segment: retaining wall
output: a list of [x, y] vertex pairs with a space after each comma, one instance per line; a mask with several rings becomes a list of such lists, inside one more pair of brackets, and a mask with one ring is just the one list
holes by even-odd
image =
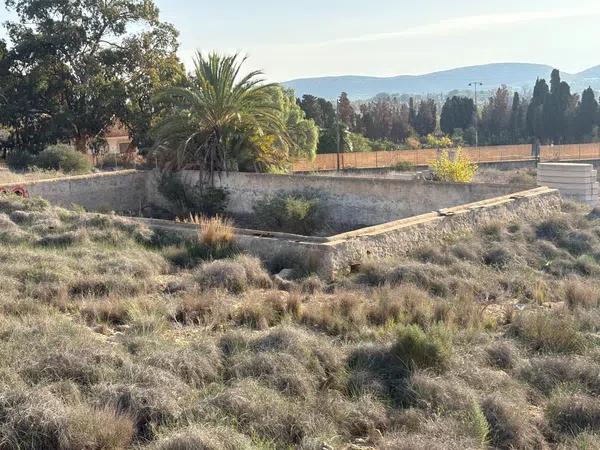
[[25, 186], [30, 196], [39, 196], [56, 205], [69, 208], [76, 204], [90, 211], [105, 212], [111, 211], [120, 212], [139, 212], [147, 202], [146, 191], [146, 179], [149, 172], [131, 170], [121, 171], [35, 181], [31, 181], [20, 183], [3, 184], [2, 187], [8, 187]]
[[[236, 236], [240, 247], [264, 260], [268, 260], [279, 254], [295, 254], [312, 262], [320, 275], [325, 278], [333, 279], [368, 261], [404, 255], [425, 242], [441, 242], [451, 236], [468, 232], [496, 220], [520, 222], [524, 220], [538, 220], [551, 216], [560, 210], [561, 200], [558, 191], [544, 187], [448, 209], [441, 213], [430, 213], [334, 236], [327, 238], [306, 237], [279, 233], [267, 233], [249, 230], [237, 230]], [[151, 227], [191, 236], [198, 234], [196, 226], [155, 219], [135, 219]]]
[[[231, 194], [228, 208], [228, 212], [239, 215], [250, 215], [256, 201], [268, 194], [281, 190], [288, 191], [310, 189], [318, 190], [323, 194], [330, 221], [338, 228], [353, 228], [376, 225], [433, 211], [479, 201], [508, 194], [529, 188], [529, 186], [520, 186], [501, 184], [484, 184], [436, 183], [375, 177], [332, 177], [297, 175], [288, 176], [245, 173], [232, 173], [222, 176], [218, 183], [222, 187], [227, 188]], [[165, 207], [169, 205], [157, 190], [158, 174], [154, 173], [148, 180], [147, 186], [148, 198], [159, 206]], [[197, 183], [200, 173], [189, 171], [182, 175], [189, 183]]]

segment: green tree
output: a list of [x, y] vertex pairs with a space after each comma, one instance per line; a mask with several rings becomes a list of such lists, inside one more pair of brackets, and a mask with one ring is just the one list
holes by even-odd
[[339, 118], [340, 122], [346, 125], [347, 129], [353, 130], [355, 126], [355, 111], [350, 101], [346, 92], [342, 92], [338, 100]]
[[505, 85], [497, 89], [493, 96], [490, 97], [482, 112], [481, 125], [481, 132], [483, 139], [491, 144], [496, 145], [505, 142], [509, 139], [509, 129], [511, 113], [511, 104], [510, 93]]
[[236, 55], [226, 57], [212, 52], [206, 57], [198, 53], [195, 62], [194, 77], [189, 87], [175, 87], [164, 90], [157, 98], [158, 102], [172, 106], [170, 112], [154, 129], [157, 140], [156, 152], [164, 166], [177, 170], [195, 166], [202, 171], [205, 182], [214, 185], [215, 173], [227, 170], [242, 156], [246, 163], [249, 159], [257, 169], [264, 170], [285, 164], [289, 155], [290, 143], [282, 117], [281, 107], [273, 97], [275, 84], [265, 84], [261, 78], [262, 72], [256, 70], [242, 76], [242, 68], [246, 59]]
[[409, 111], [408, 120], [409, 124], [412, 128], [416, 128], [417, 118], [417, 113], [413, 97], [409, 97]]
[[435, 132], [437, 125], [437, 107], [433, 99], [426, 100], [422, 100], [419, 105], [418, 112], [416, 118], [415, 129], [421, 136], [425, 136]]
[[319, 138], [319, 130], [314, 120], [307, 118], [305, 113], [297, 103], [295, 97], [295, 92], [291, 89], [285, 89], [280, 86], [273, 86], [274, 98], [281, 116], [280, 119], [284, 125], [288, 139], [287, 145], [289, 145], [289, 156], [305, 158], [312, 160], [316, 156], [316, 152]]
[[543, 105], [543, 119], [545, 136], [556, 143], [564, 141], [567, 135], [569, 124], [569, 118], [568, 114], [570, 105], [572, 98], [569, 85], [565, 82], [561, 80], [559, 71], [555, 69], [551, 74], [550, 94], [546, 96]]
[[546, 140], [547, 136], [545, 128], [543, 113], [544, 109], [544, 104], [550, 94], [548, 85], [544, 79], [537, 79], [535, 85], [532, 99], [528, 107], [526, 121], [529, 135], [542, 141]]
[[456, 129], [465, 130], [471, 127], [474, 123], [475, 107], [473, 99], [466, 97], [454, 96], [446, 99], [441, 111], [440, 126], [442, 131], [447, 134], [453, 134]]
[[511, 139], [513, 144], [519, 142], [522, 136], [523, 132], [523, 107], [520, 95], [515, 91], [513, 98], [511, 109], [510, 122], [510, 127]]
[[593, 89], [590, 87], [583, 91], [581, 102], [578, 106], [576, 116], [576, 122], [575, 120], [577, 137], [582, 140], [590, 136], [597, 125], [600, 116], [599, 111], [599, 106], [594, 93]]
[[[176, 32], [172, 27], [160, 22], [158, 9], [151, 0], [113, 0], [109, 2], [94, 0], [6, 0], [6, 6], [17, 14], [19, 21], [7, 23], [8, 35], [12, 44], [2, 68], [2, 75], [10, 89], [6, 90], [11, 108], [1, 119], [13, 129], [13, 140], [17, 146], [37, 150], [57, 141], [73, 141], [80, 151], [86, 151], [89, 145], [102, 140], [103, 132], [118, 118], [127, 120], [132, 84], [140, 83], [138, 76], [147, 71], [140, 64], [154, 64], [156, 54], [149, 50], [162, 48], [172, 57], [176, 49]], [[132, 28], [144, 30], [136, 34], [131, 33]]]
[[132, 140], [132, 145], [143, 151], [147, 150], [154, 144], [150, 134], [152, 127], [158, 120], [162, 112], [162, 108], [153, 102], [153, 98], [162, 90], [171, 86], [184, 86], [188, 83], [184, 66], [179, 59], [176, 52], [178, 48], [177, 33], [169, 24], [163, 24], [150, 31], [129, 39], [127, 47], [129, 51], [127, 57], [123, 59], [124, 63], [123, 72], [129, 74], [126, 89], [127, 102], [124, 111], [118, 116], [128, 129]]

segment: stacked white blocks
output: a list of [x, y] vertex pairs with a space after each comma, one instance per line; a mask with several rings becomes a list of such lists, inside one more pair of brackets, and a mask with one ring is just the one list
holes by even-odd
[[592, 207], [596, 207], [598, 203], [600, 191], [600, 185], [597, 172], [591, 164], [549, 163], [543, 163], [538, 165], [538, 171], [537, 180], [539, 186], [547, 186], [559, 190], [562, 197], [570, 199], [587, 204]]

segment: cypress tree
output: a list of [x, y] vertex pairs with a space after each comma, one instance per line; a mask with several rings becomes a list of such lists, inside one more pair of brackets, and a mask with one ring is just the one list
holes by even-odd
[[599, 114], [599, 106], [595, 96], [595, 94], [591, 87], [590, 87], [583, 91], [581, 102], [578, 106], [576, 116], [576, 131], [578, 139], [582, 140], [593, 132], [594, 128], [598, 124]]

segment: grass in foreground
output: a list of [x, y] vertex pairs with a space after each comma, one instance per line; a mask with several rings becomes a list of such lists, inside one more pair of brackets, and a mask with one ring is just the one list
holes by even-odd
[[203, 260], [208, 254], [196, 250], [207, 242], [181, 242], [175, 237], [156, 234], [115, 217], [70, 212], [40, 202], [0, 196], [0, 449], [312, 449], [335, 448], [427, 449], [499, 448], [504, 449], [594, 449], [600, 447], [600, 359], [598, 332], [600, 328], [600, 219], [575, 208], [541, 223], [493, 223], [474, 234], [460, 236], [439, 246], [425, 246], [405, 258], [365, 265], [359, 274], [330, 286], [314, 276], [288, 284], [280, 291], [257, 259], [234, 252], [226, 259]]

